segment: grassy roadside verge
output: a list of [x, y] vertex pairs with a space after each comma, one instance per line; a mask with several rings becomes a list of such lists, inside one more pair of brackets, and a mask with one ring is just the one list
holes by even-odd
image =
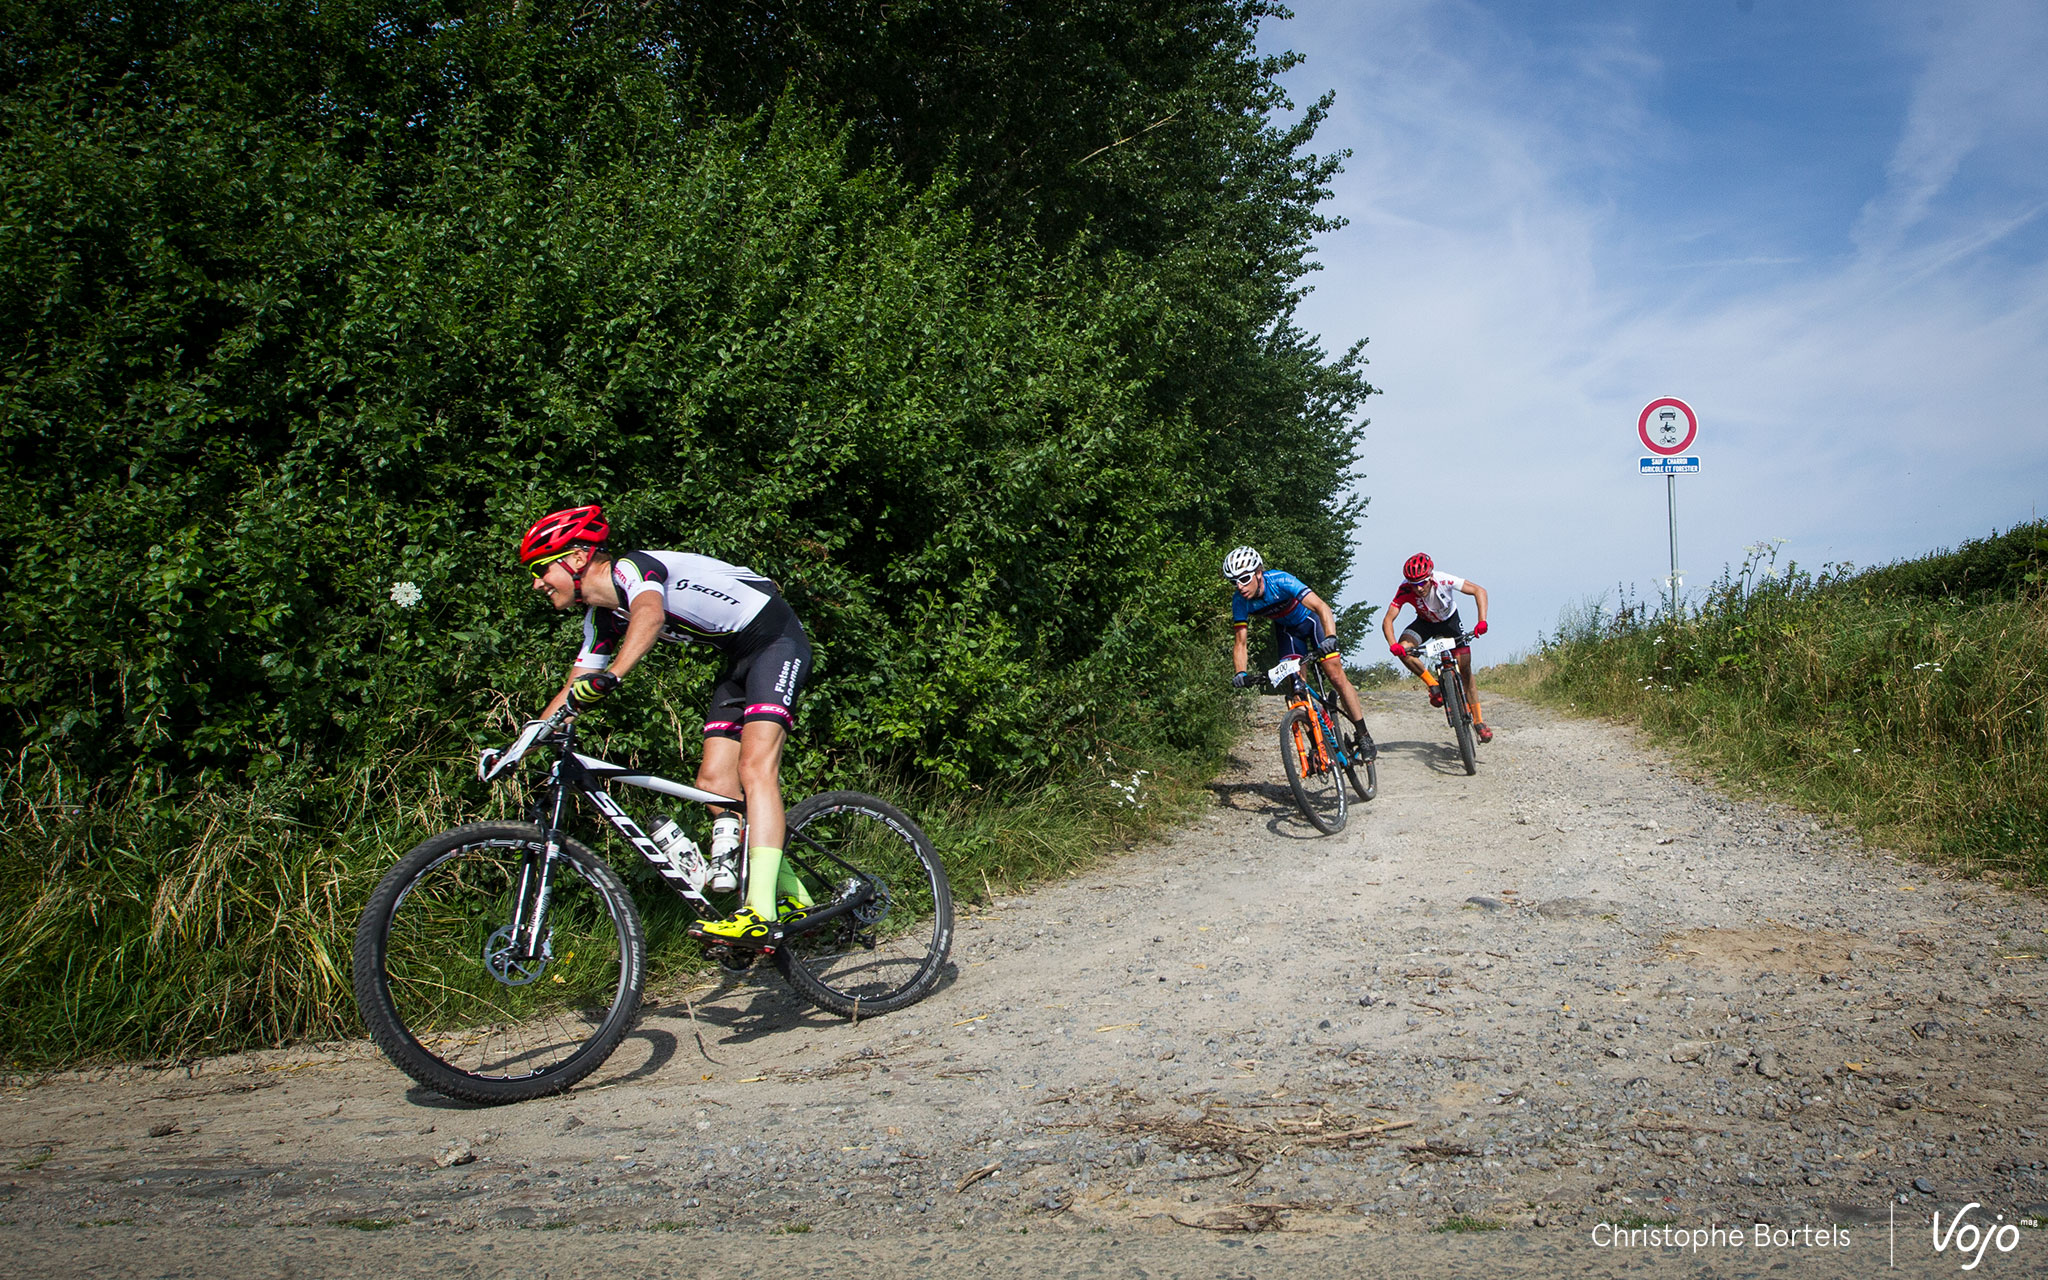
[[[13, 818], [0, 842], [0, 1067], [46, 1069], [117, 1060], [170, 1060], [362, 1034], [350, 985], [349, 954], [356, 918], [378, 878], [413, 843], [463, 821], [516, 817], [508, 789], [493, 793], [480, 809], [474, 789], [460, 784], [472, 761], [451, 749], [407, 757], [349, 779], [278, 778], [249, 790], [153, 804], [130, 795], [68, 793], [53, 780], [8, 779]], [[1242, 719], [1220, 694], [1203, 711], [1197, 745], [1098, 743], [1095, 753], [1061, 771], [984, 790], [869, 784], [914, 815], [938, 845], [961, 908], [1075, 871], [1185, 817], [1199, 806]], [[702, 954], [681, 932], [688, 923], [619, 841], [604, 838], [595, 844], [631, 881], [649, 929], [650, 984], [704, 968]], [[335, 790], [338, 820], [315, 827], [290, 819], [308, 785]], [[630, 792], [620, 799], [644, 819], [650, 798]], [[786, 783], [792, 800], [823, 788]], [[670, 764], [662, 772], [687, 778], [691, 769]], [[577, 825], [585, 839], [600, 835], [586, 820]], [[19, 800], [25, 789], [46, 799], [35, 805]]]
[[[1627, 720], [1730, 783], [1843, 819], [1874, 840], [1915, 852], [1952, 871], [2029, 885], [2048, 883], [2048, 606], [2038, 567], [2048, 547], [2048, 529], [2036, 524], [1950, 553], [1858, 574], [1777, 569], [1771, 547], [1758, 545], [1740, 571], [1727, 573], [1698, 607], [1677, 618], [1591, 605], [1562, 620], [1558, 634], [1524, 662], [1490, 669], [1482, 683], [1571, 712]], [[1978, 574], [1973, 586], [1956, 567], [1984, 560], [1988, 549], [2008, 551], [2003, 576]]]

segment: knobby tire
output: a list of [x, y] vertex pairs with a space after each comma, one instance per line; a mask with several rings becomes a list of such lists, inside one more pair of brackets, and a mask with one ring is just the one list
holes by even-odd
[[941, 978], [950, 949], [954, 913], [947, 875], [928, 837], [905, 813], [877, 797], [842, 790], [813, 796], [790, 809], [784, 860], [817, 906], [854, 898], [858, 908], [811, 931], [793, 933], [773, 955], [774, 963], [797, 992], [823, 1010], [854, 1019], [901, 1009], [927, 996]]
[[645, 966], [645, 932], [628, 890], [606, 863], [577, 842], [563, 839], [552, 875], [541, 956], [500, 960], [521, 894], [521, 873], [539, 863], [544, 837], [530, 823], [470, 823], [424, 841], [401, 858], [379, 882], [357, 926], [353, 950], [354, 986], [359, 1009], [378, 1045], [399, 1068], [423, 1086], [452, 1098], [485, 1105], [517, 1102], [564, 1092], [603, 1063], [631, 1027], [638, 1010]]
[[1444, 682], [1447, 686], [1446, 705], [1450, 722], [1456, 737], [1460, 758], [1467, 775], [1476, 774], [1476, 747], [1471, 715], [1460, 672], [1454, 667], [1447, 671]]
[[1363, 766], [1366, 772], [1366, 781], [1361, 783], [1359, 772], [1359, 762], [1346, 763], [1344, 771], [1357, 798], [1360, 802], [1370, 801], [1375, 798], [1377, 790], [1377, 757], [1363, 762]]
[[1297, 705], [1290, 709], [1280, 728], [1282, 758], [1292, 792], [1299, 808], [1312, 825], [1325, 834], [1333, 834], [1342, 829], [1346, 820], [1346, 801], [1343, 783], [1332, 752], [1318, 745], [1314, 716], [1309, 707]]

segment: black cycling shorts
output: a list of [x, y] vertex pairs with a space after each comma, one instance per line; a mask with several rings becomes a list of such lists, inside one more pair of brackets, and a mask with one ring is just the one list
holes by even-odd
[[715, 687], [704, 727], [704, 736], [739, 740], [744, 723], [760, 720], [771, 721], [793, 729], [793, 705], [813, 663], [812, 647], [798, 619], [785, 601], [775, 595], [742, 632], [729, 651], [728, 667]]
[[1461, 639], [1465, 634], [1458, 614], [1441, 621], [1433, 621], [1417, 616], [1407, 625], [1402, 634], [1402, 640], [1419, 645], [1424, 640], [1439, 638]]

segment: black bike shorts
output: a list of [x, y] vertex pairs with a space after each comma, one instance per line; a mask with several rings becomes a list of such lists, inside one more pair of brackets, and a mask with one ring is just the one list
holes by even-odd
[[744, 723], [760, 720], [772, 721], [793, 729], [793, 705], [813, 664], [812, 646], [794, 613], [778, 595], [749, 623], [731, 649], [728, 666], [714, 689], [704, 728], [705, 738], [723, 737], [738, 741]]
[[1411, 620], [1402, 633], [1402, 641], [1418, 645], [1425, 640], [1439, 638], [1462, 639], [1465, 635], [1459, 616], [1455, 614], [1443, 621], [1431, 621], [1418, 616]]

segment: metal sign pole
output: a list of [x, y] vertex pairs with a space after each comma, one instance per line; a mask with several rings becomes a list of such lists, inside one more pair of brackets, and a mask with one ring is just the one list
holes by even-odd
[[1676, 569], [1675, 542], [1675, 473], [1667, 473], [1667, 501], [1669, 530], [1670, 608], [1671, 617], [1676, 620], [1678, 616], [1678, 581]]
[[1676, 515], [1675, 476], [1679, 471], [1698, 472], [1700, 463], [1698, 456], [1681, 456], [1696, 440], [1699, 428], [1698, 418], [1689, 404], [1674, 397], [1660, 397], [1644, 407], [1639, 415], [1636, 428], [1637, 437], [1650, 455], [1639, 458], [1639, 474], [1663, 473], [1667, 478], [1668, 576], [1667, 606], [1670, 618], [1678, 619], [1682, 607], [1676, 556]]

